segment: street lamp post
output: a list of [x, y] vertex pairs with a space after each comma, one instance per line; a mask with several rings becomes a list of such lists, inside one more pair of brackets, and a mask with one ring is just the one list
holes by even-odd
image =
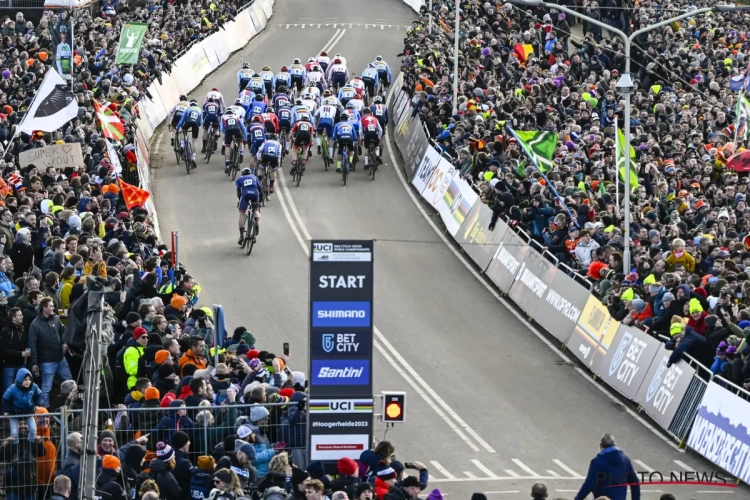
[[455, 5], [455, 17], [454, 40], [454, 68], [453, 97], [452, 101], [453, 103], [452, 114], [456, 115], [458, 111], [457, 105], [459, 78], [459, 49], [460, 27], [460, 0], [456, 0]]
[[625, 70], [616, 85], [616, 89], [625, 98], [624, 123], [624, 132], [625, 140], [624, 153], [625, 173], [624, 178], [625, 192], [623, 209], [624, 213], [625, 239], [623, 262], [623, 269], [626, 273], [630, 271], [630, 155], [631, 138], [630, 129], [631, 97], [634, 87], [630, 74], [632, 41], [642, 34], [670, 24], [676, 21], [714, 11], [723, 12], [750, 10], [750, 6], [728, 5], [717, 5], [712, 7], [696, 9], [646, 27], [636, 31], [629, 35], [600, 21], [587, 16], [565, 6], [550, 3], [539, 0], [507, 0], [511, 3], [526, 7], [535, 7], [540, 6], [561, 11], [584, 20], [601, 28], [605, 29], [621, 38], [624, 42], [625, 58]]
[[432, 35], [432, 21], [433, 23], [432, 16], [433, 4], [433, 0], [429, 0], [428, 19], [429, 17], [428, 33]]

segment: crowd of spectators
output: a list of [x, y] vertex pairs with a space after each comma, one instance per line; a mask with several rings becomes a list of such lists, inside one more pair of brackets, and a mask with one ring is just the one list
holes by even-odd
[[[631, 194], [631, 227], [623, 227], [624, 183], [618, 181], [615, 153], [615, 117], [622, 128], [625, 100], [614, 87], [625, 68], [623, 43], [604, 30], [554, 9], [521, 6], [500, 1], [461, 0], [461, 16], [457, 114], [452, 111], [454, 1], [433, 1], [433, 28], [430, 34], [426, 6], [408, 31], [403, 54], [404, 89], [412, 95], [412, 113], [419, 116], [435, 146], [448, 155], [493, 211], [492, 230], [500, 216], [521, 228], [567, 264], [589, 279], [614, 319], [672, 338], [668, 346], [676, 349], [670, 362], [678, 362], [687, 351], [712, 371], [750, 389], [750, 344], [741, 342], [750, 331], [750, 281], [745, 267], [750, 263], [750, 205], [747, 200], [750, 176], [726, 167], [731, 155], [745, 151], [744, 113], [738, 110], [738, 88], [746, 85], [748, 12], [713, 12], [670, 23], [636, 38], [632, 49], [631, 74], [634, 85], [630, 127], [638, 181]], [[629, 33], [696, 8], [713, 6], [708, 1], [591, 1], [563, 3], [590, 17]], [[506, 127], [518, 130], [558, 133], [552, 168], [543, 179]], [[624, 245], [630, 245], [632, 261], [628, 269], [623, 266]], [[553, 184], [562, 201], [551, 191]]]

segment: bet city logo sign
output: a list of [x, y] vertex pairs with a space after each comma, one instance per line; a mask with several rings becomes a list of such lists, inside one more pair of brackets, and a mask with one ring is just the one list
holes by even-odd
[[345, 333], [335, 334], [329, 333], [321, 335], [322, 341], [322, 347], [325, 353], [330, 353], [334, 352], [343, 353], [357, 353], [359, 350], [360, 344], [357, 340], [357, 334], [353, 333]]

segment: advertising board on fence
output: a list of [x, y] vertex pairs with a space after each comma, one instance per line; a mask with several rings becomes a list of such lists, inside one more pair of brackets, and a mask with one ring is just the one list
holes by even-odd
[[508, 293], [522, 264], [530, 251], [530, 247], [512, 229], [508, 228], [505, 233], [487, 269], [486, 274], [495, 285], [504, 293]]
[[606, 306], [603, 305], [597, 297], [590, 294], [570, 339], [566, 344], [569, 350], [586, 365], [590, 368], [595, 358], [606, 354], [617, 332], [620, 323], [611, 317]]
[[502, 220], [498, 220], [493, 232], [488, 229], [492, 216], [492, 210], [483, 203], [475, 203], [465, 221], [455, 236], [456, 240], [467, 254], [479, 267], [482, 271], [486, 270], [508, 227]]
[[710, 461], [746, 483], [750, 483], [750, 403], [713, 381], [709, 383], [700, 405], [688, 439], [687, 445]]
[[449, 233], [454, 237], [476, 201], [479, 197], [468, 184], [459, 176], [456, 168], [446, 159], [441, 158], [429, 179], [421, 195], [440, 215]]
[[39, 148], [32, 149], [19, 153], [18, 157], [21, 168], [33, 164], [41, 171], [49, 167], [54, 167], [60, 169], [71, 168], [75, 166], [84, 167], [81, 144], [77, 143], [68, 143], [66, 144], [57, 144]]
[[557, 270], [543, 255], [535, 251], [529, 251], [518, 272], [515, 280], [508, 294], [511, 299], [524, 311], [528, 314], [536, 316], [536, 309], [538, 305], [543, 299], [548, 288], [548, 285], [552, 280]]
[[629, 399], [634, 399], [644, 379], [652, 362], [659, 351], [662, 344], [659, 340], [632, 326], [621, 324], [614, 339], [612, 346], [605, 356], [599, 358], [596, 365], [591, 368], [610, 386]]
[[679, 362], [667, 367], [672, 351], [668, 351], [662, 344], [659, 349], [634, 399], [646, 412], [652, 418], [664, 429], [669, 428], [683, 398], [695, 373], [695, 369], [686, 362]]
[[[402, 155], [406, 166], [409, 168], [408, 173], [410, 178], [414, 178], [416, 172], [425, 155], [431, 152], [437, 154], [435, 150], [429, 146], [428, 138], [418, 118], [411, 119], [408, 107], [401, 121], [394, 130], [395, 140]], [[424, 187], [425, 180], [421, 187], [415, 185], [420, 193]]]
[[[590, 292], [578, 284], [561, 269], [557, 269], [550, 280], [545, 279], [546, 291], [542, 299], [538, 303], [534, 312], [534, 320], [553, 335], [557, 339], [562, 342], [567, 342], [571, 335], [590, 296]], [[529, 254], [536, 254], [532, 249]]]

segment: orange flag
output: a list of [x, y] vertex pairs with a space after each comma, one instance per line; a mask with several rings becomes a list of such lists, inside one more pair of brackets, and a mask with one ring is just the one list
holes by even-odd
[[122, 194], [129, 211], [134, 207], [141, 207], [146, 201], [151, 194], [147, 191], [129, 184], [120, 179], [118, 179]]

